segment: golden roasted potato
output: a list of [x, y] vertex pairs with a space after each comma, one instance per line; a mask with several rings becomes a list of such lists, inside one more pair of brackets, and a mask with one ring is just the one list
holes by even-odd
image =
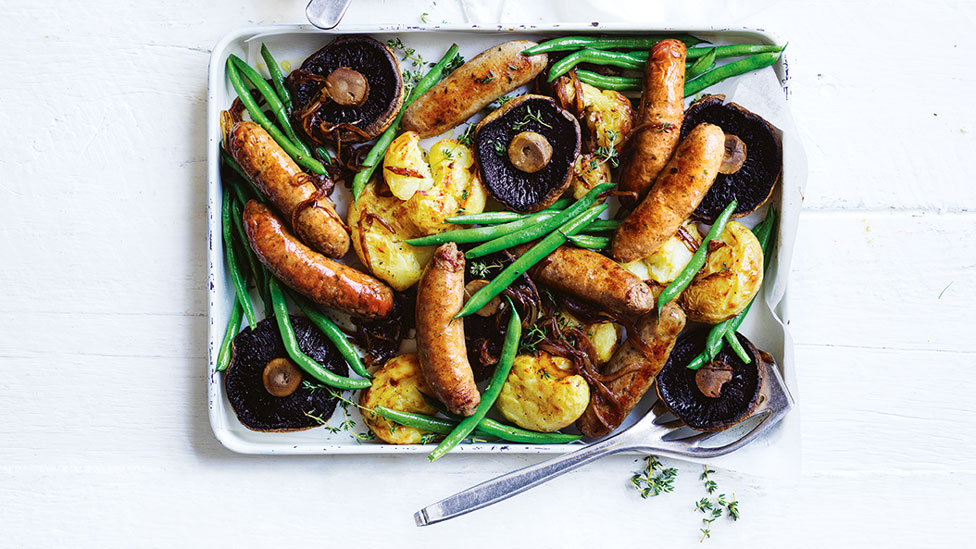
[[561, 77], [555, 84], [555, 94], [564, 105], [575, 105], [574, 110], [582, 106], [582, 111], [577, 113], [587, 126], [584, 151], [595, 152], [598, 148], [617, 147], [630, 131], [633, 123], [633, 108], [629, 100], [619, 92], [599, 89], [586, 83], [580, 83], [582, 93], [579, 101], [576, 100], [576, 92], [569, 77]]
[[400, 213], [404, 203], [394, 196], [377, 196], [375, 182], [366, 185], [356, 205], [350, 205], [348, 221], [351, 231], [352, 244], [359, 259], [376, 277], [386, 282], [397, 291], [403, 291], [419, 281], [424, 269], [433, 256], [435, 247], [416, 247], [406, 244], [404, 240], [422, 236]]
[[[657, 250], [642, 261], [647, 265], [648, 276], [647, 280], [652, 280], [665, 285], [674, 280], [689, 262], [694, 252], [682, 238], [676, 234], [669, 239]], [[683, 226], [684, 230], [695, 243], [694, 248], [703, 240], [694, 222], [688, 221]]]
[[523, 428], [544, 432], [552, 432], [568, 426], [583, 414], [589, 402], [590, 391], [584, 377], [566, 372], [570, 364], [568, 359], [541, 352], [532, 355], [520, 355], [516, 357], [511, 371], [495, 404], [500, 413], [508, 420]]
[[622, 326], [611, 321], [596, 322], [584, 325], [573, 315], [565, 311], [560, 311], [561, 322], [568, 326], [580, 329], [594, 347], [597, 357], [597, 363], [602, 364], [609, 361], [619, 345], [623, 330]]
[[428, 190], [433, 186], [434, 180], [424, 152], [419, 143], [419, 134], [412, 131], [407, 131], [395, 139], [390, 145], [385, 153], [383, 171], [383, 177], [394, 196], [402, 200], [408, 200], [418, 191]]
[[414, 352], [393, 357], [374, 373], [371, 387], [360, 392], [359, 403], [364, 409], [363, 414], [366, 424], [377, 437], [385, 442], [393, 444], [417, 444], [428, 431], [422, 430], [393, 423], [370, 411], [373, 407], [380, 406], [388, 409], [432, 416], [436, 415], [436, 410], [427, 404], [420, 389], [426, 389], [426, 383], [421, 371], [418, 358]]
[[574, 166], [574, 177], [571, 184], [571, 188], [574, 198], [578, 200], [597, 185], [610, 182], [611, 177], [610, 172], [610, 168], [605, 161], [598, 158], [593, 154], [582, 154], [577, 157]]
[[750, 229], [735, 221], [729, 221], [715, 242], [721, 242], [721, 246], [708, 253], [705, 265], [680, 296], [680, 304], [690, 320], [714, 324], [727, 320], [742, 311], [758, 292], [763, 279], [763, 254], [760, 244]]
[[597, 354], [598, 364], [602, 364], [609, 361], [618, 347], [622, 333], [622, 326], [610, 321], [604, 321], [586, 325], [583, 331], [594, 347]]
[[445, 222], [444, 218], [471, 213], [479, 213], [483, 211], [487, 195], [476, 170], [472, 150], [452, 139], [444, 139], [431, 146], [430, 158], [430, 167], [434, 184], [427, 189], [419, 189], [404, 205], [404, 211], [420, 235], [427, 235], [457, 229], [462, 227]]

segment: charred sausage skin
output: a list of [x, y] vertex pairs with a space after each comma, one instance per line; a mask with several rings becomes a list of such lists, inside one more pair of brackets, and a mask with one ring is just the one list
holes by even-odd
[[642, 344], [630, 338], [617, 351], [601, 371], [601, 377], [609, 380], [604, 385], [610, 394], [605, 395], [598, 389], [591, 392], [591, 400], [586, 410], [577, 422], [577, 426], [584, 435], [594, 438], [605, 436], [620, 426], [623, 421], [653, 384], [656, 376], [664, 366], [686, 321], [685, 315], [678, 304], [673, 301], [663, 307], [659, 320], [655, 312], [647, 314], [638, 321], [636, 328]]
[[480, 403], [480, 394], [476, 386], [472, 369], [468, 361], [464, 335], [463, 319], [454, 318], [463, 305], [465, 265], [464, 256], [455, 243], [446, 243], [437, 248], [418, 285], [416, 311], [416, 339], [421, 369], [429, 386], [452, 413], [465, 416], [471, 416]]
[[351, 240], [345, 226], [329, 200], [321, 195], [312, 177], [305, 173], [262, 127], [251, 121], [241, 121], [234, 125], [228, 134], [227, 149], [258, 189], [286, 218], [297, 236], [311, 248], [331, 257], [340, 258], [347, 253]]
[[260, 261], [279, 279], [291, 288], [321, 305], [347, 312], [354, 315], [375, 318], [387, 316], [393, 308], [393, 291], [380, 281], [351, 267], [339, 263], [318, 253], [306, 246], [291, 234], [268, 207], [254, 200], [249, 200], [244, 209], [244, 226], [250, 244]]
[[623, 222], [616, 232], [612, 242], [612, 255], [619, 262], [626, 263], [644, 258], [652, 253], [674, 234], [700, 203], [715, 180], [724, 155], [724, 134], [720, 127], [705, 122], [695, 127], [678, 146], [672, 158], [658, 177], [648, 194], [638, 206]]
[[536, 281], [594, 303], [606, 310], [621, 312], [629, 316], [639, 316], [647, 313], [653, 309], [655, 301], [650, 287], [638, 277], [614, 261], [598, 253], [584, 249], [565, 246], [561, 246], [544, 259], [532, 270], [531, 275]]
[[670, 158], [678, 142], [684, 112], [684, 88], [686, 53], [686, 46], [680, 41], [669, 39], [657, 43], [651, 49], [643, 80], [643, 88], [636, 127], [642, 128], [634, 138], [635, 144], [632, 155], [623, 170], [620, 186], [621, 190], [635, 192], [641, 197], [653, 183]]
[[546, 67], [549, 58], [545, 54], [526, 56], [521, 51], [538, 44], [524, 40], [516, 40], [491, 47], [461, 66], [421, 96], [405, 110], [402, 125], [405, 130], [416, 131], [423, 138], [440, 135], [464, 122], [499, 97], [531, 81]]

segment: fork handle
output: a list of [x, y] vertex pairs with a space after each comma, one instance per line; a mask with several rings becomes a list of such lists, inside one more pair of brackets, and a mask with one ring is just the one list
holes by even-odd
[[484, 482], [422, 509], [414, 514], [414, 518], [419, 527], [450, 519], [504, 500], [605, 456], [627, 450], [631, 447], [618, 434], [602, 441], [584, 447], [579, 450], [520, 469]]

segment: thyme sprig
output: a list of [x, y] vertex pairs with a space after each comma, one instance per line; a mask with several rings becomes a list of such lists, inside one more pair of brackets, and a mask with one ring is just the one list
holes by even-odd
[[526, 110], [527, 114], [520, 120], [514, 123], [512, 127], [514, 130], [519, 131], [531, 122], [534, 121], [541, 125], [551, 129], [553, 127], [541, 119], [541, 109], [533, 114], [531, 106], [527, 105]]
[[[704, 497], [697, 501], [694, 510], [705, 514], [702, 518], [703, 525], [700, 529], [701, 535], [700, 542], [711, 538], [711, 524], [725, 513], [730, 520], [737, 521], [741, 515], [734, 492], [729, 500], [723, 492], [714, 497]], [[709, 495], [713, 494], [718, 491], [718, 484], [708, 476], [716, 472], [705, 466], [699, 478], [703, 481], [704, 487]]]
[[657, 496], [663, 493], [671, 493], [674, 489], [674, 483], [677, 473], [677, 468], [665, 468], [655, 455], [650, 455], [645, 458], [646, 465], [643, 471], [635, 474], [631, 478], [631, 482], [640, 493], [641, 497], [645, 499], [652, 496]]

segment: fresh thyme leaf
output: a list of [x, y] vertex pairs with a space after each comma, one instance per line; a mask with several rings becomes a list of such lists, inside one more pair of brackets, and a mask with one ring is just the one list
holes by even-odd
[[487, 74], [481, 79], [479, 81], [483, 84], [487, 84], [491, 82], [495, 79], [495, 74], [490, 69]]
[[500, 142], [496, 141], [491, 141], [492, 146], [497, 156], [503, 157], [507, 151], [506, 147]]
[[523, 334], [520, 346], [521, 350], [533, 354], [537, 352], [537, 345], [543, 342], [546, 338], [546, 331], [537, 324], [533, 324], [530, 328], [527, 333]]
[[437, 435], [436, 433], [429, 433], [429, 432], [421, 435], [419, 442], [421, 444], [428, 444], [432, 442], [436, 439]]
[[534, 121], [541, 125], [551, 129], [553, 127], [541, 119], [541, 109], [533, 114], [531, 107], [527, 105], [526, 110], [527, 114], [523, 118], [523, 119], [516, 122], [512, 126], [514, 130], [519, 131], [531, 122]]
[[302, 388], [309, 391], [313, 393], [317, 390], [327, 388], [327, 386], [323, 384], [319, 383], [312, 382], [308, 380], [302, 380]]
[[646, 464], [642, 472], [634, 475], [631, 480], [634, 485], [640, 490], [642, 498], [646, 499], [651, 496], [657, 496], [663, 493], [671, 493], [674, 489], [674, 483], [677, 473], [677, 469], [673, 468], [665, 468], [661, 463], [656, 456], [650, 455], [645, 458]]
[[457, 138], [458, 142], [468, 147], [472, 147], [473, 139], [474, 135], [476, 126], [473, 124], [469, 124], [465, 129], [461, 136]]
[[[442, 73], [444, 77], [450, 74], [465, 63], [465, 60], [463, 56], [457, 53], [454, 58], [446, 64]], [[435, 62], [432, 66], [436, 65]]]
[[429, 23], [429, 13], [425, 12], [423, 13], [422, 13], [420, 17], [420, 21], [424, 23]]
[[327, 422], [327, 420], [316, 414], [316, 410], [311, 410], [309, 411], [304, 411], [303, 414], [308, 417], [316, 421], [320, 425], [325, 425]]
[[[731, 500], [726, 498], [726, 494], [720, 493], [712, 498], [706, 496], [700, 499], [695, 506], [695, 510], [706, 514], [702, 518], [704, 526], [701, 530], [702, 534], [700, 541], [711, 537], [711, 523], [721, 517], [724, 511], [730, 520], [737, 521], [740, 516], [737, 499], [733, 493]], [[708, 476], [716, 472], [705, 465], [699, 478], [710, 495], [718, 490], [717, 483]]]
[[500, 270], [504, 268], [503, 262], [498, 261], [488, 264], [483, 261], [473, 261], [470, 265], [471, 270], [473, 275], [479, 278], [487, 279], [493, 270], [497, 269]]

